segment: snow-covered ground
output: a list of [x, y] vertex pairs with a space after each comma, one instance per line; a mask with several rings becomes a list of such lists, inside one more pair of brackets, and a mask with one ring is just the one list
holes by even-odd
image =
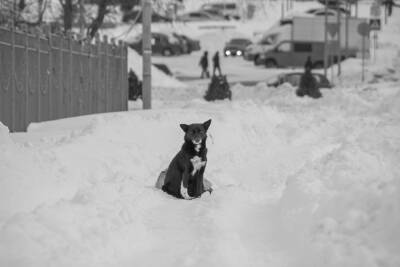
[[[154, 86], [154, 109], [85, 116], [29, 125], [28, 133], [8, 133], [6, 126], [0, 125], [0, 266], [119, 266], [241, 266], [307, 267], [312, 266], [341, 267], [400, 267], [400, 60], [400, 10], [396, 9], [393, 17], [380, 35], [380, 44], [376, 59], [367, 63], [367, 82], [360, 83], [359, 60], [347, 61], [345, 65], [346, 72], [336, 88], [322, 91], [323, 99], [296, 98], [293, 87], [285, 85], [278, 88], [268, 88], [262, 83], [251, 87], [233, 86], [233, 101], [206, 102], [201, 98], [206, 88], [200, 84], [196, 86], [181, 86], [179, 82], [156, 75], [168, 87]], [[212, 118], [208, 142], [208, 163], [205, 176], [215, 184], [213, 193], [191, 201], [174, 199], [153, 187], [157, 177], [180, 148], [184, 136], [178, 123], [202, 122]], [[130, 68], [138, 68], [136, 54], [131, 54]]]

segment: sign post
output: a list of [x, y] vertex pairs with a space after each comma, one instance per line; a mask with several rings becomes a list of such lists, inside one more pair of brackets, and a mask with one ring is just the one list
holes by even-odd
[[358, 32], [362, 37], [362, 73], [361, 80], [363, 83], [365, 79], [364, 75], [365, 69], [365, 49], [366, 43], [365, 45], [366, 39], [366, 38], [369, 34], [370, 30], [369, 24], [365, 22], [358, 24]]
[[151, 56], [152, 52], [151, 47], [151, 21], [152, 5], [151, 0], [144, 0], [142, 4], [143, 20], [142, 26], [143, 36], [143, 42], [142, 46], [143, 54], [143, 88], [142, 92], [143, 102], [143, 109], [151, 109]]
[[377, 57], [378, 39], [378, 35], [377, 31], [381, 30], [381, 18], [380, 20], [381, 14], [381, 9], [380, 4], [378, 0], [375, 0], [371, 5], [370, 12], [370, 16], [371, 18], [369, 22], [370, 30], [373, 31], [373, 43], [374, 57], [374, 61], [375, 61]]
[[[334, 61], [334, 51], [331, 51], [333, 46], [334, 48], [335, 46], [331, 44], [334, 44], [336, 37], [337, 36], [339, 27], [338, 29], [339, 24], [335, 23], [327, 23], [327, 32], [328, 32], [330, 37], [328, 41], [329, 41], [329, 47], [328, 51], [329, 51], [328, 57], [328, 61], [331, 65]], [[331, 80], [333, 81], [334, 76], [333, 73], [333, 68], [331, 68]], [[340, 42], [338, 45], [340, 51]]]
[[324, 35], [324, 71], [324, 75], [327, 76], [328, 56], [327, 50], [328, 48], [327, 41], [328, 43], [328, 28], [327, 30], [328, 21], [327, 12], [328, 0], [325, 0], [325, 9], [324, 30], [325, 28]]

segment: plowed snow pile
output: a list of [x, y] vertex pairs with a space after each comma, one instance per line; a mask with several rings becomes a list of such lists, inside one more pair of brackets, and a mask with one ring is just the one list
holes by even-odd
[[[234, 102], [207, 103], [200, 99], [188, 101], [183, 108], [96, 115], [32, 125], [27, 134], [11, 134], [1, 126], [0, 182], [0, 266], [294, 266], [358, 266], [362, 267], [385, 266], [395, 267], [400, 265], [398, 250], [400, 246], [400, 117], [398, 84], [382, 84], [378, 87], [348, 88], [324, 91], [324, 99], [316, 100], [295, 98], [293, 88], [285, 87], [278, 89], [254, 88], [252, 94], [257, 101], [242, 97], [240, 92], [249, 88], [234, 87]], [[177, 200], [153, 188], [156, 177], [179, 149], [183, 138], [179, 123], [200, 122], [212, 118], [209, 142], [209, 162], [205, 174], [215, 185], [214, 193], [192, 201]]]

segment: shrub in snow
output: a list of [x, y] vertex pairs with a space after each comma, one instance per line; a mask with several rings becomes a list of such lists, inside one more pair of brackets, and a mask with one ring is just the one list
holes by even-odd
[[215, 74], [212, 78], [207, 91], [204, 97], [207, 101], [221, 100], [226, 98], [231, 99], [232, 93], [229, 87], [229, 85], [226, 78], [226, 75], [222, 76], [215, 76]]

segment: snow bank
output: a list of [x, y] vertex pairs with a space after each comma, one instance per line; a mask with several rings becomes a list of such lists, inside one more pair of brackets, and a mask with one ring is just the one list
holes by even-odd
[[3, 145], [8, 144], [12, 142], [10, 137], [9, 134], [9, 129], [5, 125], [0, 122], [0, 146]]
[[[172, 77], [165, 74], [154, 66], [153, 65], [151, 69], [152, 73], [152, 86], [154, 87], [169, 88], [183, 88], [188, 86]], [[141, 80], [142, 74], [142, 58], [137, 52], [130, 48], [128, 48], [128, 69], [132, 69]]]
[[[396, 250], [399, 246], [400, 188], [399, 148], [400, 119], [397, 104], [400, 100], [398, 84], [388, 84], [374, 90], [370, 88], [347, 88], [323, 91], [324, 97], [319, 100], [295, 97], [291, 87], [269, 88], [261, 84], [245, 95], [246, 87], [234, 87], [234, 101], [206, 102], [200, 98], [182, 100], [177, 109], [161, 107], [157, 110], [94, 115], [36, 124], [29, 128], [29, 133], [12, 136], [16, 144], [11, 152], [0, 154], [0, 197], [0, 265], [11, 266], [172, 266], [178, 265], [199, 266], [330, 266], [397, 267], [400, 259]], [[183, 135], [178, 123], [202, 122], [209, 118], [213, 119], [209, 134], [209, 158], [206, 175], [215, 185], [214, 194], [192, 201], [177, 200], [152, 188], [157, 176], [167, 165], [182, 143]], [[168, 97], [180, 99], [181, 91], [167, 91]]]

